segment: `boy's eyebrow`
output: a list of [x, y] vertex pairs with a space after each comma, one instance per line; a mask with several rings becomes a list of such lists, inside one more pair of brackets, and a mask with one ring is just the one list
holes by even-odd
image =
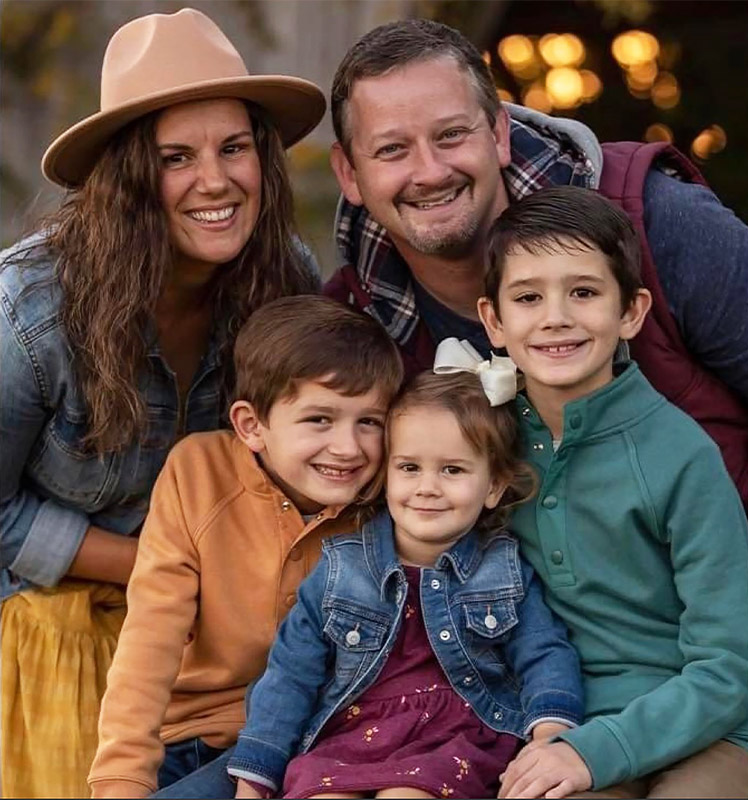
[[[601, 276], [592, 274], [576, 274], [563, 277], [564, 282], [569, 283], [573, 283], [581, 281], [595, 283], [605, 283], [605, 278]], [[533, 286], [540, 282], [544, 281], [543, 276], [537, 276], [530, 278], [520, 278], [507, 283], [505, 288], [510, 289], [525, 286]]]
[[[301, 408], [299, 413], [319, 413], [331, 416], [340, 412], [340, 408], [335, 406], [309, 405]], [[363, 415], [386, 415], [386, 409], [384, 406], [361, 409], [359, 413]]]

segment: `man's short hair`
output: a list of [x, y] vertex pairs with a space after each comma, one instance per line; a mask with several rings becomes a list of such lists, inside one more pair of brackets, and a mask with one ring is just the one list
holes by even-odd
[[397, 347], [382, 325], [369, 316], [330, 298], [316, 295], [298, 295], [278, 299], [262, 306], [251, 315], [238, 334], [234, 350], [234, 365], [236, 378], [234, 399], [249, 401], [261, 422], [266, 423], [272, 407], [279, 400], [293, 398], [303, 381], [316, 381], [346, 396], [362, 395], [373, 389], [379, 391], [387, 404], [398, 390], [403, 379], [403, 367]]
[[488, 266], [485, 283], [487, 296], [496, 306], [499, 288], [507, 256], [523, 251], [536, 255], [598, 250], [604, 254], [621, 291], [622, 310], [627, 310], [642, 285], [640, 243], [632, 223], [624, 211], [596, 191], [572, 186], [559, 186], [539, 190], [510, 205], [494, 222], [488, 236]]
[[363, 78], [380, 76], [392, 70], [414, 62], [447, 57], [454, 59], [459, 67], [466, 72], [475, 89], [478, 101], [493, 128], [500, 108], [495, 83], [489, 68], [476, 48], [462, 33], [444, 24], [424, 19], [411, 19], [388, 23], [377, 27], [365, 34], [350, 48], [337, 69], [331, 89], [331, 113], [335, 134], [350, 161], [351, 155], [350, 148], [351, 132], [347, 123], [347, 104], [350, 99], [355, 82]]

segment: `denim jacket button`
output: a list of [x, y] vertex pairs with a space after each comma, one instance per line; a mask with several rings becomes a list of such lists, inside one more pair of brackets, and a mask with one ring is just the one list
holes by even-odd
[[501, 711], [498, 711], [494, 712], [493, 717], [497, 721], [502, 719], [503, 718], [503, 714]]
[[437, 579], [433, 579], [430, 583], [431, 588], [435, 590], [439, 589], [441, 585], [440, 581]]
[[493, 630], [497, 627], [498, 623], [496, 618], [493, 614], [489, 614], [484, 618], [484, 623], [489, 630]]
[[450, 640], [451, 639], [451, 635], [449, 631], [447, 630], [442, 630], [439, 635], [440, 639], [445, 642]]
[[465, 685], [469, 685], [471, 684], [473, 680], [472, 676], [467, 676], [463, 679], [462, 683]]
[[346, 633], [345, 639], [346, 643], [350, 646], [355, 646], [359, 644], [361, 637], [357, 630], [352, 630]]

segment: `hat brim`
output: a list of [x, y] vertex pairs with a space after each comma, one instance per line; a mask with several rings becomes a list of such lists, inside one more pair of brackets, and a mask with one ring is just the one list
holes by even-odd
[[277, 126], [284, 147], [289, 147], [301, 139], [317, 126], [325, 113], [326, 102], [323, 94], [315, 84], [300, 78], [285, 76], [264, 75], [213, 80], [184, 86], [153, 94], [104, 112], [95, 114], [74, 125], [54, 140], [44, 154], [41, 166], [44, 176], [52, 182], [68, 188], [75, 188], [83, 183], [113, 135], [127, 124], [148, 113], [177, 103], [195, 100], [227, 97], [251, 101], [265, 109]]

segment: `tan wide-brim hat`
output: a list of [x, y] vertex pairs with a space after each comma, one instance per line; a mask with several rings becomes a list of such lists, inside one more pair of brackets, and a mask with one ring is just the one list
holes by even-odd
[[185, 101], [225, 97], [249, 100], [265, 109], [275, 123], [285, 146], [289, 147], [315, 128], [324, 114], [326, 106], [324, 95], [316, 84], [300, 78], [278, 75], [250, 75], [238, 51], [213, 21], [197, 10], [186, 8], [172, 14], [152, 14], [129, 21], [112, 36], [104, 56], [101, 78], [100, 111], [69, 128], [50, 145], [42, 159], [42, 173], [51, 181], [66, 187], [76, 187], [83, 183], [113, 135], [127, 124], [149, 112]]

